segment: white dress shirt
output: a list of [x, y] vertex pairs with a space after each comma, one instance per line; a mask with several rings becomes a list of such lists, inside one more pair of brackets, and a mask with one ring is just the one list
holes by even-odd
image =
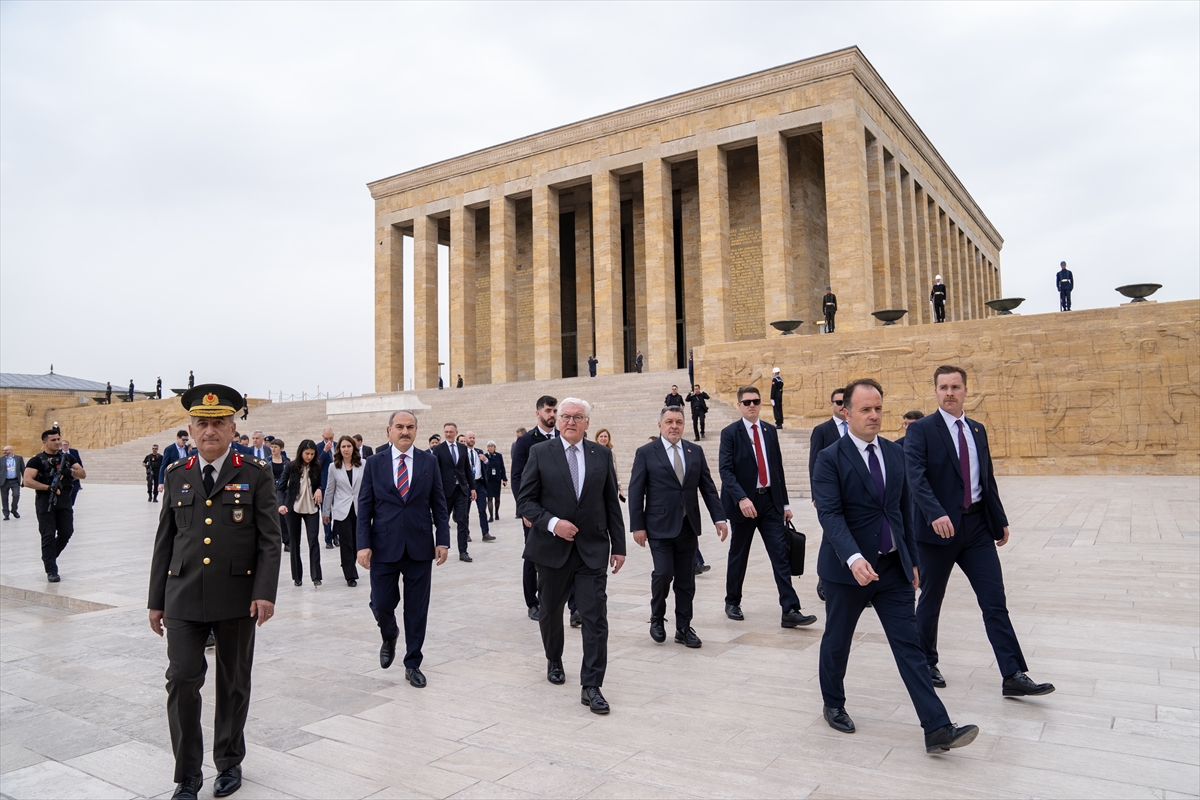
[[214, 482], [219, 474], [229, 453], [228, 449], [212, 462], [206, 461], [202, 455], [197, 454], [199, 463], [201, 467], [201, 475], [205, 467], [211, 464], [214, 468], [213, 475]]
[[[847, 431], [847, 435], [858, 450], [869, 473], [870, 469], [870, 454], [867, 450], [868, 445], [874, 444], [876, 456], [879, 466], [881, 475], [886, 487], [886, 468], [877, 436], [870, 441], [862, 440]], [[861, 552], [856, 552], [849, 557], [846, 562], [849, 568], [856, 561], [863, 558]], [[893, 531], [892, 540], [892, 548], [889, 553], [897, 550], [896, 537]]]
[[682, 440], [678, 443], [673, 445], [660, 434], [660, 443], [664, 446], [669, 464], [674, 465], [674, 452], [678, 451], [679, 460], [683, 472], [686, 476], [686, 467], [684, 455], [682, 448]]
[[400, 451], [394, 444], [390, 445], [392, 461], [392, 482], [394, 486], [399, 469], [401, 456], [407, 459], [406, 466], [409, 475], [410, 491], [411, 491], [413, 464], [412, 446], [406, 451]]
[[[742, 420], [753, 447], [754, 435], [754, 427], [759, 425], [759, 434], [761, 446], [763, 450], [764, 463], [766, 470], [768, 480], [766, 486], [771, 486], [771, 472], [765, 439], [765, 434], [763, 429], [761, 420], [756, 423], [751, 423], [743, 417]], [[756, 488], [764, 488], [764, 486], [756, 478]], [[785, 504], [784, 509], [786, 511], [790, 510], [790, 505]]]
[[[579, 479], [578, 489], [580, 494], [584, 485], [586, 470], [584, 452], [582, 446], [586, 440], [582, 440], [576, 445], [573, 446], [577, 448], [577, 456]], [[560, 518], [556, 517], [552, 517], [548, 526], [551, 533], [556, 536], [554, 529]], [[565, 456], [567, 450], [572, 447], [561, 435], [558, 439], [562, 444]], [[568, 468], [570, 462], [568, 457]]]
[[980, 502], [982, 498], [982, 489], [980, 481], [980, 469], [977, 445], [968, 420], [964, 415], [957, 419], [939, 406], [938, 411], [948, 428], [955, 450], [956, 456], [959, 456], [958, 420], [961, 419], [968, 448], [972, 503]]
[[834, 416], [832, 419], [839, 432], [839, 438], [848, 434], [848, 424], [846, 421]]

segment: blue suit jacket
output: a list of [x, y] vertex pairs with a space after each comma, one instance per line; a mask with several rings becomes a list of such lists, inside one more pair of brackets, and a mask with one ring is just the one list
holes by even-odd
[[[907, 430], [903, 449], [914, 508], [914, 522], [917, 542], [947, 546], [954, 540], [940, 537], [933, 530], [931, 521], [948, 515], [956, 533], [961, 530], [964, 489], [957, 452], [949, 430], [938, 411], [912, 423]], [[965, 417], [968, 436], [973, 436], [978, 453], [983, 506], [986, 523], [993, 539], [1000, 540], [1008, 521], [999, 497], [985, 428], [983, 424]]]
[[914, 565], [918, 565], [913, 535], [910, 501], [903, 449], [889, 441], [876, 437], [885, 471], [885, 501], [881, 504], [868, 468], [851, 438], [846, 436], [819, 453], [812, 481], [818, 516], [824, 531], [817, 562], [818, 575], [825, 581], [858, 585], [845, 561], [855, 553], [860, 553], [875, 569], [879, 556], [879, 543], [883, 520], [886, 515], [905, 573], [912, 577]]
[[442, 491], [440, 472], [436, 459], [428, 452], [413, 447], [408, 497], [402, 499], [392, 474], [392, 447], [381, 449], [366, 461], [358, 497], [357, 549], [372, 549], [372, 560], [383, 562], [400, 562], [405, 555], [414, 560], [429, 561], [435, 557], [435, 527], [437, 547], [449, 547], [449, 532], [446, 500]]
[[186, 457], [196, 452], [194, 448], [186, 450], [180, 448], [177, 443], [173, 442], [163, 450], [163, 461], [159, 471], [158, 480], [159, 485], [165, 485], [165, 474], [168, 466], [178, 460]]

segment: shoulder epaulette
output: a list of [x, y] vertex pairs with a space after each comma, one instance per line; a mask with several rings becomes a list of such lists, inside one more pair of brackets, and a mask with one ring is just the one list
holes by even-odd
[[188, 459], [187, 458], [183, 458], [173, 462], [167, 466], [167, 473], [174, 469], [182, 465], [187, 463]]

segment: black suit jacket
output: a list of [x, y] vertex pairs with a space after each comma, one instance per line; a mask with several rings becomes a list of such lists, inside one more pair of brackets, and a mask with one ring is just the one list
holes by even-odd
[[884, 503], [880, 501], [868, 468], [853, 441], [847, 436], [819, 453], [813, 481], [818, 516], [824, 532], [817, 562], [819, 578], [830, 582], [858, 585], [845, 561], [857, 551], [875, 568], [878, 562], [882, 522], [886, 517], [904, 569], [910, 580], [918, 560], [914, 542], [909, 490], [905, 468], [904, 451], [892, 442], [876, 437], [885, 472]]
[[[545, 436], [536, 425], [532, 430], [528, 431], [520, 437], [514, 441], [510, 452], [511, 474], [509, 479], [514, 498], [518, 498], [521, 485], [521, 475], [529, 457], [530, 447], [539, 442], [546, 441], [549, 437]], [[553, 438], [557, 438], [556, 431]]]
[[[302, 473], [293, 472], [292, 463], [288, 460], [284, 465], [277, 488], [283, 498], [290, 513], [294, 513], [294, 506], [302, 486]], [[312, 493], [322, 488], [321, 483], [322, 472], [317, 458], [309, 464], [308, 476]]]
[[[753, 495], [756, 490], [758, 472], [757, 461], [752, 440], [741, 418], [722, 430], [719, 453], [719, 473], [722, 479], [721, 499], [726, 519], [731, 521], [743, 518], [738, 507], [740, 500]], [[762, 423], [760, 419], [760, 429], [763, 440], [762, 444], [770, 478], [770, 496], [780, 514], [789, 503], [777, 431], [773, 425]]]
[[[444, 441], [432, 450], [440, 469], [442, 486], [444, 493], [447, 498], [451, 497], [455, 488], [460, 488], [467, 496], [474, 489], [475, 483], [468, 459], [467, 447], [462, 444]], [[449, 450], [451, 446], [458, 449], [458, 460], [456, 465]]]
[[572, 543], [550, 532], [549, 523], [552, 517], [569, 521], [579, 529], [573, 542], [585, 564], [592, 569], [606, 569], [610, 551], [614, 555], [626, 555], [625, 527], [617, 490], [615, 470], [610, 449], [588, 440], [581, 441], [585, 462], [584, 482], [580, 496], [576, 498], [563, 445], [557, 438], [539, 443], [529, 449], [529, 456], [521, 477], [521, 489], [517, 499], [517, 513], [533, 523], [525, 544], [524, 557], [540, 565], [552, 568], [561, 568], [570, 556]]
[[[933, 530], [931, 521], [948, 515], [956, 533], [961, 530], [964, 489], [957, 452], [949, 431], [939, 411], [919, 420], [912, 422], [907, 430], [903, 450], [909, 482], [913, 497], [916, 540], [923, 543], [945, 545], [954, 540], [939, 537]], [[982, 499], [986, 522], [993, 539], [1003, 539], [1003, 528], [1009, 524], [998, 493], [985, 427], [982, 423], [965, 417], [968, 435], [973, 435], [978, 453]]]
[[414, 560], [429, 561], [436, 557], [435, 547], [449, 547], [449, 526], [447, 505], [441, 484], [441, 472], [434, 456], [415, 447], [410, 451], [413, 463], [410, 470], [409, 491], [407, 498], [401, 498], [392, 469], [392, 447], [381, 447], [365, 464], [359, 490], [356, 535], [358, 549], [372, 549], [372, 560], [393, 563], [401, 561], [405, 555]]
[[629, 487], [630, 526], [632, 530], [645, 530], [649, 538], [675, 538], [680, 533], [685, 516], [698, 536], [702, 530], [698, 494], [702, 496], [714, 524], [725, 519], [718, 494], [702, 450], [698, 445], [682, 440], [684, 467], [684, 481], [680, 484], [660, 438], [644, 445], [636, 450]]
[[838, 426], [831, 417], [813, 428], [810, 440], [810, 448], [808, 462], [808, 471], [810, 479], [810, 493], [815, 499], [815, 494], [812, 490], [812, 477], [814, 473], [818, 454], [825, 448], [837, 442], [841, 437]]

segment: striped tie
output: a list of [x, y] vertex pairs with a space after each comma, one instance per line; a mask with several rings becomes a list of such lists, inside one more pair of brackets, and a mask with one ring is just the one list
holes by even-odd
[[397, 487], [403, 500], [406, 500], [409, 490], [409, 477], [406, 465], [406, 460], [404, 455], [400, 453], [400, 459], [397, 474]]

